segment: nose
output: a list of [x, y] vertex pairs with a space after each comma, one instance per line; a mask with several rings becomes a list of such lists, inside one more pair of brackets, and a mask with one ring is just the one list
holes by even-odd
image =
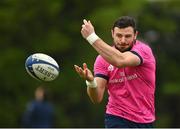
[[126, 37], [122, 36], [121, 41], [123, 43], [125, 43], [125, 38]]

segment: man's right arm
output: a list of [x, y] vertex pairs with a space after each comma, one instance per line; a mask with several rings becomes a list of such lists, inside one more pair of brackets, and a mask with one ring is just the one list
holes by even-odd
[[120, 68], [128, 66], [137, 66], [139, 65], [141, 61], [139, 57], [131, 52], [123, 52], [123, 53], [116, 49], [112, 47], [107, 44], [95, 34], [94, 28], [90, 21], [86, 21], [85, 19], [83, 20], [84, 24], [82, 26], [81, 33], [82, 35], [94, 48], [105, 60], [114, 66]]

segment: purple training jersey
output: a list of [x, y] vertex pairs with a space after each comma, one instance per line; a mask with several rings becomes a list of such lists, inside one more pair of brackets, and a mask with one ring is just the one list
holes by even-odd
[[107, 80], [108, 81], [107, 88], [109, 96], [108, 101], [106, 108], [106, 113], [109, 114], [122, 117], [129, 120], [139, 123], [149, 123], [154, 121], [155, 119], [154, 95], [155, 89], [155, 79], [156, 63], [151, 48], [147, 45], [137, 40], [136, 42], [130, 51], [135, 54], [140, 58], [141, 62], [142, 63], [138, 66], [134, 67], [130, 67], [118, 68], [110, 64], [106, 61], [99, 55], [96, 60], [94, 66], [94, 73], [96, 77], [101, 77]]

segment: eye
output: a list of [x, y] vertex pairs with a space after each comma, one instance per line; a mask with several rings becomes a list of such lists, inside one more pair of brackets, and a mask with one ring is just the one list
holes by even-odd
[[122, 38], [124, 36], [121, 34], [117, 34], [116, 35], [118, 38]]
[[125, 38], [131, 38], [133, 36], [130, 34], [126, 35], [125, 34]]

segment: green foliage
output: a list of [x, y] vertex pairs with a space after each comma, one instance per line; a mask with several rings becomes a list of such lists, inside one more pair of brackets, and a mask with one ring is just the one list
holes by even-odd
[[[174, 119], [175, 114], [179, 113], [178, 108], [174, 108], [174, 113], [172, 110], [167, 114], [170, 108], [165, 105], [170, 105], [179, 106], [176, 101], [171, 101], [174, 99], [178, 100], [179, 96], [179, 62], [179, 37], [180, 7], [180, 3], [178, 0], [164, 1], [157, 1], [151, 2], [144, 0], [133, 1], [121, 0], [101, 0], [97, 1], [93, 0], [33, 0], [0, 0], [0, 44], [1, 48], [0, 55], [0, 69], [1, 73], [0, 78], [1, 83], [0, 88], [0, 127], [21, 127], [20, 121], [22, 114], [28, 101], [33, 99], [34, 90], [39, 85], [43, 85], [49, 88], [51, 95], [51, 102], [55, 105], [56, 113], [56, 127], [104, 127], [104, 113], [107, 96], [101, 104], [97, 105], [92, 104], [87, 96], [85, 83], [76, 74], [73, 67], [74, 64], [81, 65], [86, 62], [89, 68], [93, 70], [93, 64], [96, 57], [97, 53], [81, 36], [80, 32], [83, 18], [90, 19], [94, 25], [96, 32], [99, 36], [110, 44], [112, 43], [111, 34], [111, 28], [113, 23], [119, 16], [126, 15], [134, 16], [137, 20], [140, 33], [139, 37], [148, 40], [145, 36], [146, 32], [153, 30], [159, 35], [155, 41], [150, 43], [157, 58], [157, 112], [158, 118], [156, 122], [156, 127], [167, 127], [180, 126]], [[31, 53], [42, 52], [50, 55], [57, 61], [60, 66], [60, 75], [55, 81], [47, 83], [43, 82], [39, 82], [29, 76], [26, 71], [24, 65], [26, 59]], [[175, 118], [179, 119], [180, 115]]]

